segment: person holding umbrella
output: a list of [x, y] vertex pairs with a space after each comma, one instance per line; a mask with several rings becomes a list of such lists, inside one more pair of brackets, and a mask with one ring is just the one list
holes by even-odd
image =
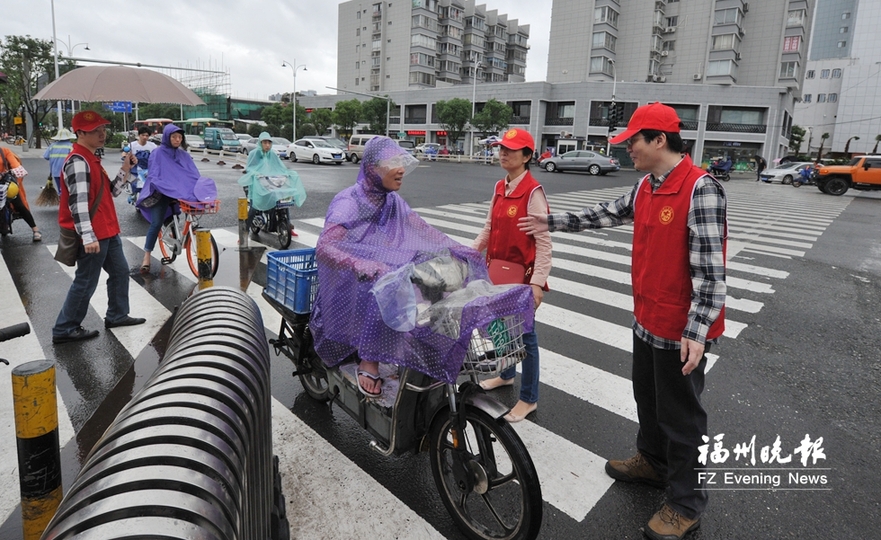
[[60, 227], [75, 231], [81, 238], [81, 246], [76, 262], [75, 276], [52, 331], [53, 344], [80, 341], [97, 337], [99, 331], [83, 329], [82, 323], [89, 309], [90, 300], [96, 289], [103, 269], [108, 273], [107, 288], [108, 305], [105, 320], [105, 328], [139, 325], [146, 319], [129, 316], [129, 268], [124, 254], [119, 225], [113, 198], [121, 193], [121, 185], [127, 181], [135, 158], [128, 153], [115, 179], [111, 181], [95, 152], [105, 144], [105, 125], [111, 123], [93, 111], [83, 111], [74, 116], [71, 125], [78, 139], [63, 167], [61, 175], [61, 190], [58, 220]]

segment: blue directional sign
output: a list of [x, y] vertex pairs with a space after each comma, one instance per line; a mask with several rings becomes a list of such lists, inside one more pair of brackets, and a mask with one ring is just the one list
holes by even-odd
[[104, 106], [107, 109], [113, 112], [120, 113], [132, 113], [132, 102], [128, 101], [117, 101], [110, 103], [105, 103]]

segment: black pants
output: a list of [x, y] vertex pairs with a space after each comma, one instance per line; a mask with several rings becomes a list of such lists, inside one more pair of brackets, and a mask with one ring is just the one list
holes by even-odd
[[29, 209], [20, 201], [13, 201], [7, 200], [7, 204], [11, 207], [10, 209], [15, 211], [32, 229], [36, 227], [35, 221], [33, 216]]
[[639, 422], [637, 448], [655, 468], [658, 473], [667, 478], [669, 485], [667, 489], [667, 502], [673, 509], [689, 519], [694, 519], [702, 514], [707, 504], [707, 494], [698, 478], [698, 447], [703, 444], [702, 436], [707, 435], [707, 415], [701, 404], [700, 396], [704, 388], [704, 374], [706, 367], [706, 355], [702, 358], [698, 366], [687, 376], [683, 376], [681, 371], [684, 364], [680, 360], [680, 351], [654, 348], [634, 334], [632, 378]]

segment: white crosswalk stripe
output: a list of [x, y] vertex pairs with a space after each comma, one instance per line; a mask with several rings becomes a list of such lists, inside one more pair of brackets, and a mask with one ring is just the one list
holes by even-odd
[[[729, 208], [728, 315], [724, 339], [736, 339], [749, 330], [749, 315], [761, 312], [763, 303], [794, 266], [791, 260], [801, 258], [848, 205], [850, 198], [756, 199], [749, 194], [754, 186], [733, 183], [724, 187], [732, 194]], [[625, 358], [632, 348], [632, 333], [628, 322], [634, 304], [629, 291], [632, 248], [632, 226], [577, 233], [555, 233], [551, 290], [536, 315], [536, 322], [570, 338], [618, 352]], [[440, 538], [440, 534], [394, 495], [287, 410], [288, 404], [273, 402], [275, 451], [280, 455], [287, 487], [300, 493], [286, 492], [290, 515], [300, 511], [290, 501], [305, 496], [328, 497], [339, 504], [347, 495], [327, 495], [328, 485], [355, 486], [355, 491], [380, 502], [386, 515], [406, 514], [407, 529], [394, 533], [403, 537]], [[612, 456], [602, 456], [539, 423], [528, 420], [514, 426], [530, 452], [541, 479], [543, 496], [548, 503], [577, 522], [585, 518], [614, 482], [602, 471], [606, 460]], [[590, 357], [570, 358], [554, 343], [541, 343], [541, 384], [572, 399], [573, 415], [583, 407], [597, 407], [621, 420], [618, 429], [636, 432], [637, 415], [629, 379], [596, 366]], [[466, 245], [477, 235], [485, 222], [488, 201], [415, 209], [426, 221]], [[148, 317], [147, 325], [110, 330], [131, 355], [136, 358], [171, 314], [147, 289], [133, 282], [130, 288], [131, 303], [138, 306], [138, 316]], [[626, 194], [629, 188], [610, 188], [549, 195], [551, 211], [573, 211]], [[314, 247], [325, 221], [320, 218], [293, 220], [297, 233], [291, 248]], [[247, 292], [258, 303], [268, 333], [276, 333], [282, 317], [262, 298], [262, 284], [251, 283]], [[355, 511], [358, 519], [338, 519], [338, 537], [349, 537], [362, 529], [373, 530], [379, 525], [363, 523], [370, 518]], [[323, 510], [315, 519], [322, 522], [323, 532], [306, 522], [298, 532], [300, 537], [318, 537], [327, 534], [333, 510]], [[333, 462], [339, 467], [334, 478], [292, 472], [317, 468], [305, 462]], [[220, 249], [235, 249], [238, 232], [229, 228], [212, 231]], [[19, 357], [43, 357], [37, 342], [29, 337], [14, 344]], [[283, 441], [309, 439], [312, 450], [308, 457], [285, 449]], [[24, 320], [24, 310], [19, 304], [0, 307], [4, 320]], [[168, 268], [196, 283], [183, 255]], [[99, 286], [91, 305], [102, 317], [106, 306], [106, 290]], [[62, 443], [74, 436], [62, 404]], [[11, 513], [16, 503], [8, 495], [1, 498], [0, 513]], [[714, 350], [707, 369], [724, 360], [724, 346]], [[5, 268], [0, 274], [0, 286], [13, 286]], [[3, 430], [11, 431], [11, 414], [4, 409]], [[11, 479], [16, 473], [14, 464], [8, 462], [4, 476]], [[143, 236], [125, 239], [137, 246], [143, 245]], [[267, 251], [274, 251], [273, 238], [267, 237]], [[59, 266], [72, 279], [74, 269]], [[3, 491], [14, 494], [14, 485]], [[350, 508], [361, 507], [357, 499]]]

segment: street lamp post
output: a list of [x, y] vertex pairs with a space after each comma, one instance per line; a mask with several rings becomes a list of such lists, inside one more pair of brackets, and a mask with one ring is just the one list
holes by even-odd
[[[56, 36], [55, 15], [54, 8], [54, 0], [51, 0], [52, 27], [53, 31], [54, 61], [55, 74], [56, 80], [60, 77], [58, 58], [58, 44], [59, 40]], [[88, 43], [78, 43], [71, 46], [71, 40], [69, 34], [67, 42], [61, 41], [67, 47], [69, 57], [73, 57], [72, 52], [77, 46], [84, 45], [86, 50], [90, 50]], [[60, 99], [57, 103], [58, 130], [60, 130], [63, 126], [62, 113], [62, 105]]]
[[474, 130], [473, 119], [475, 115], [476, 111], [476, 86], [478, 75], [478, 70], [482, 67], [482, 63], [478, 61], [474, 68], [472, 90], [472, 116], [470, 124], [470, 130], [469, 153], [473, 151], [474, 145]]
[[296, 141], [296, 84], [297, 70], [303, 67], [303, 71], [308, 71], [305, 64], [297, 66], [295, 58], [293, 63], [288, 62], [283, 60], [282, 67], [289, 67], [292, 69], [294, 84], [293, 92], [291, 97], [291, 101], [293, 112], [292, 116], [293, 120], [292, 133], [292, 141]]
[[[609, 59], [608, 61], [612, 69], [613, 82], [613, 86], [611, 98], [611, 102], [615, 104], [616, 94], [616, 88], [617, 80], [615, 66], [615, 60]], [[609, 141], [611, 137], [611, 127], [607, 137], [607, 142], [606, 155], [609, 156], [611, 155], [611, 145]]]
[[807, 129], [809, 134], [809, 138], [807, 148], [807, 156], [810, 157], [811, 153], [812, 132], [812, 127], [809, 126]]

